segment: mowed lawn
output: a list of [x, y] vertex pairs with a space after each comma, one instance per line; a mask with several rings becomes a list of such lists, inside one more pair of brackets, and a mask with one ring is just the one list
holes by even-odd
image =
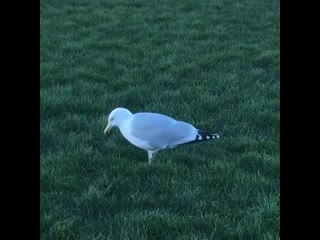
[[[41, 240], [70, 239], [84, 240], [123, 239], [239, 239], [247, 240], [280, 239], [280, 39], [279, 0], [105, 0], [40, 0], [40, 236]], [[136, 148], [125, 140], [116, 128], [109, 137], [103, 135], [107, 117], [111, 110], [119, 106], [126, 107], [133, 112], [146, 111], [163, 113], [188, 122], [201, 129], [219, 133], [220, 140], [184, 146], [158, 152], [154, 164], [149, 165], [146, 151]]]

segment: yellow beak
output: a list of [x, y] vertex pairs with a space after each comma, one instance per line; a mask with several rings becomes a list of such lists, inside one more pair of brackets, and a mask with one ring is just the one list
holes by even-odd
[[107, 135], [110, 131], [112, 127], [112, 126], [108, 124], [104, 131], [104, 135]]

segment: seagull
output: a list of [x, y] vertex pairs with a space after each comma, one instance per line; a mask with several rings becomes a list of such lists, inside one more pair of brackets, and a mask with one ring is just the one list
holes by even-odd
[[180, 145], [202, 142], [205, 141], [220, 138], [218, 134], [200, 130], [186, 122], [176, 120], [168, 116], [159, 113], [141, 112], [133, 114], [127, 109], [119, 107], [115, 109], [109, 114], [107, 126], [104, 131], [104, 134], [107, 135], [113, 127], [118, 127], [124, 138], [126, 138], [130, 143], [139, 148], [146, 150], [148, 153], [149, 164], [153, 162], [155, 156], [159, 150], [176, 147]]

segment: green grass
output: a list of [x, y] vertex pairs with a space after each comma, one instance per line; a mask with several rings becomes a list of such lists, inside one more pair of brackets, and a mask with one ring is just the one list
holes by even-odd
[[[202, 0], [137, 0], [133, 1], [117, 0], [40, 0], [40, 236], [41, 240], [58, 239], [96, 240], [110, 239], [280, 239], [280, 83], [280, 39], [279, 0], [273, 0]], [[218, 132], [222, 138], [218, 141], [184, 146], [159, 152], [153, 165], [149, 165], [146, 152], [131, 145], [115, 129], [109, 138], [103, 135], [107, 114], [119, 105], [133, 111], [156, 111], [187, 121], [202, 129]]]

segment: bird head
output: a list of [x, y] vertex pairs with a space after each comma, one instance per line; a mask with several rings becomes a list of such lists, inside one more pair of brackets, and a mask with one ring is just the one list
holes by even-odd
[[107, 126], [104, 131], [105, 136], [106, 135], [110, 132], [113, 127], [120, 127], [120, 126], [124, 121], [125, 120], [133, 114], [128, 110], [124, 108], [116, 108], [109, 114], [108, 118], [108, 122]]

